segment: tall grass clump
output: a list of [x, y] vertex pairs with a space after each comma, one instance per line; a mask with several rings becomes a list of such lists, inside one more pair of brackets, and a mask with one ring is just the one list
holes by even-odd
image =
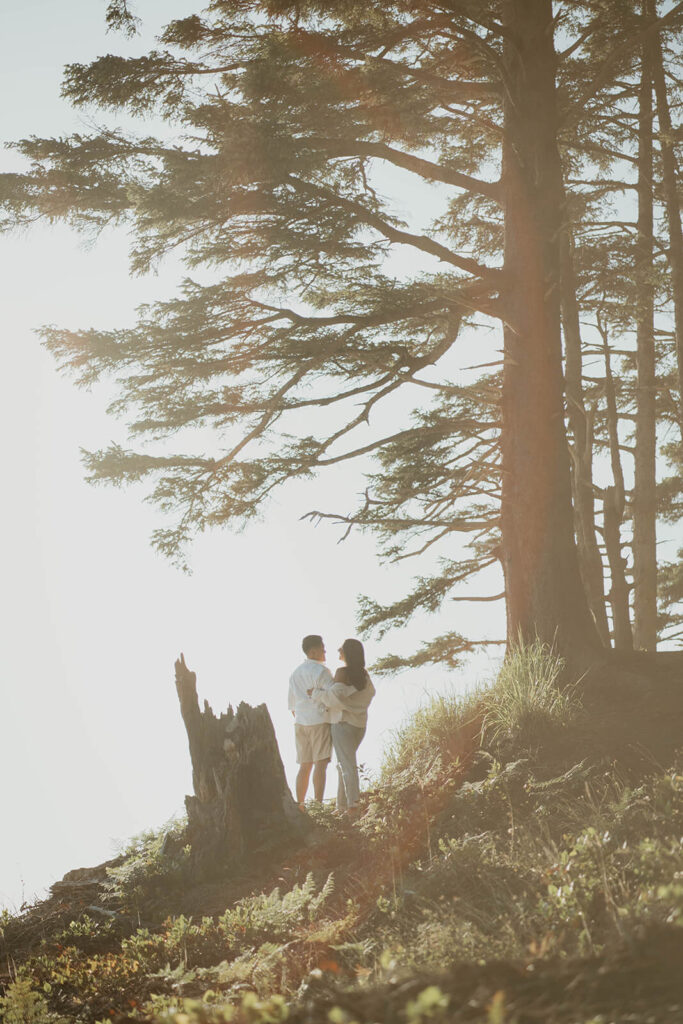
[[551, 731], [565, 727], [574, 720], [581, 707], [576, 685], [568, 686], [561, 681], [565, 661], [548, 646], [538, 640], [528, 644], [520, 642], [511, 647], [492, 685], [478, 687], [463, 694], [435, 695], [394, 731], [386, 750], [381, 772], [381, 783], [406, 784], [416, 777], [423, 781], [438, 774], [443, 765], [465, 759], [479, 744], [489, 751], [510, 743], [524, 746], [542, 741]]
[[581, 706], [575, 686], [560, 685], [565, 661], [547, 645], [537, 640], [527, 644], [520, 642], [511, 647], [492, 687], [482, 697], [483, 708], [482, 737], [485, 746], [494, 747], [506, 742], [531, 743], [540, 740], [552, 729], [566, 727], [576, 716]]
[[434, 695], [426, 705], [416, 710], [409, 719], [393, 731], [390, 741], [386, 749], [381, 771], [381, 782], [394, 784], [400, 780], [408, 782], [412, 776], [424, 780], [438, 772], [442, 765], [457, 760], [471, 744], [471, 735], [478, 735], [481, 715], [480, 706], [481, 695], [477, 690], [464, 694]]

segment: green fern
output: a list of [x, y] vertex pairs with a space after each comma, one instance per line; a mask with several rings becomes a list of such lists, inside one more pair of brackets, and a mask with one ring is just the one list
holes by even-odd
[[331, 874], [318, 892], [313, 874], [309, 873], [301, 884], [297, 884], [283, 896], [277, 887], [268, 894], [260, 894], [241, 900], [223, 914], [219, 922], [220, 926], [231, 939], [239, 938], [245, 945], [263, 942], [282, 941], [287, 939], [293, 930], [305, 923], [315, 921], [334, 890], [334, 880]]

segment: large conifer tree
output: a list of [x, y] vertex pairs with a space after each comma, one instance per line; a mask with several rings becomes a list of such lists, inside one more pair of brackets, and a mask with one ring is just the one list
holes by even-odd
[[[630, 59], [647, 27], [618, 26], [587, 80], [571, 73], [612, 2], [553, 3], [549, 0], [454, 0], [380, 3], [213, 0], [206, 9], [167, 26], [159, 49], [132, 60], [111, 56], [67, 68], [64, 92], [74, 103], [167, 117], [175, 141], [109, 130], [58, 140], [28, 139], [17, 146], [33, 163], [26, 175], [2, 175], [0, 196], [8, 225], [57, 216], [84, 230], [127, 219], [134, 228], [133, 269], [142, 272], [172, 250], [180, 250], [192, 273], [175, 299], [143, 309], [134, 330], [45, 332], [47, 344], [82, 383], [111, 372], [120, 382], [116, 411], [129, 414], [134, 435], [162, 440], [195, 425], [215, 428], [216, 450], [202, 455], [126, 451], [117, 446], [87, 457], [92, 478], [116, 483], [150, 477], [155, 501], [176, 520], [154, 536], [158, 548], [174, 556], [197, 529], [250, 518], [278, 484], [354, 458], [376, 454], [380, 467], [361, 508], [346, 517], [390, 535], [415, 533], [432, 541], [463, 530], [474, 534], [471, 559], [447, 567], [442, 590], [499, 557], [503, 562], [509, 635], [556, 640], [580, 661], [601, 646], [581, 581], [573, 532], [569, 460], [564, 427], [559, 272], [566, 215], [560, 145], [579, 160], [597, 144], [580, 133], [582, 120]], [[479, 316], [503, 327], [502, 401], [492, 398], [497, 378], [480, 380], [470, 387], [424, 377], [425, 368], [446, 359], [462, 330]], [[403, 223], [379, 185], [378, 167], [400, 168], [405, 208], [410, 202], [410, 179], [440, 184], [442, 213], [433, 224]], [[387, 436], [369, 426], [375, 411], [401, 391], [416, 413]], [[398, 248], [414, 253], [419, 268], [412, 277], [391, 271], [391, 255]], [[109, 8], [110, 23], [132, 28], [132, 15], [121, 0]], [[463, 643], [456, 634], [437, 646], [442, 657]], [[678, 3], [658, 23], [670, 26], [683, 10]], [[414, 481], [405, 476], [406, 459], [415, 467]]]

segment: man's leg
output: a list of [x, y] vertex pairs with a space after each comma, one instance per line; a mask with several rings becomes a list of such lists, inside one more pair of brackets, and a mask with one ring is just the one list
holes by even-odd
[[[300, 807], [304, 808], [305, 799], [308, 788], [313, 763], [301, 763], [296, 778], [296, 789], [297, 801]], [[314, 787], [315, 785], [315, 774], [314, 776]]]
[[327, 766], [329, 762], [329, 757], [327, 759], [315, 762], [313, 776], [313, 783], [315, 800], [321, 803], [323, 802], [326, 778], [326, 774]]

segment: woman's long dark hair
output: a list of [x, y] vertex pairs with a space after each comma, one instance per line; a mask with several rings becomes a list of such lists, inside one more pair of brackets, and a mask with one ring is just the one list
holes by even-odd
[[365, 657], [363, 645], [361, 642], [355, 639], [348, 639], [343, 642], [341, 647], [346, 663], [348, 684], [354, 686], [357, 690], [361, 690], [365, 688], [367, 681], [367, 676], [365, 670]]

